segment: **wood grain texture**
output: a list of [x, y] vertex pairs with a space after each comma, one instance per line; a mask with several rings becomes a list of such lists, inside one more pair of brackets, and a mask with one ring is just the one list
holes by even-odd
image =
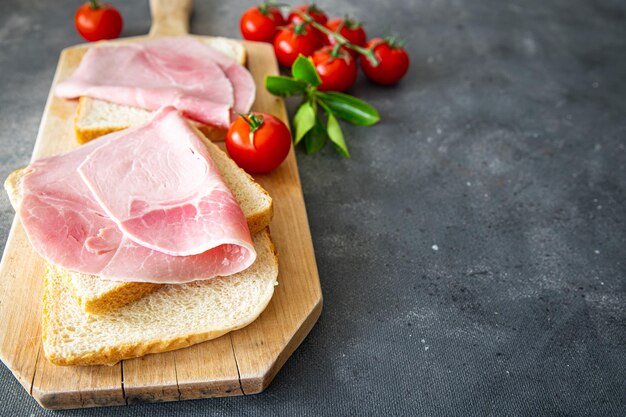
[[[279, 281], [272, 302], [257, 321], [245, 328], [231, 334], [234, 351], [238, 363], [242, 389], [245, 394], [257, 393], [264, 389], [310, 329], [320, 315], [322, 306], [321, 290], [318, 279], [309, 279], [318, 275], [309, 228], [293, 146], [286, 162], [269, 175], [256, 177], [257, 181], [272, 195], [274, 201], [275, 219], [271, 226], [271, 232], [279, 253]], [[275, 60], [271, 45], [265, 44], [246, 43], [250, 71], [256, 80], [264, 79], [267, 74], [278, 70], [276, 62], [269, 66], [268, 56]], [[288, 119], [283, 100], [269, 94], [265, 88], [259, 88], [253, 110], [272, 113], [284, 121]], [[267, 363], [269, 369], [259, 367], [258, 362]], [[298, 332], [299, 328], [307, 329], [303, 335]], [[281, 221], [285, 219], [293, 219], [293, 221]], [[280, 279], [287, 276], [291, 279]]]
[[35, 375], [32, 383], [31, 395], [44, 407], [55, 409], [72, 407], [70, 408], [122, 405], [127, 403], [122, 389], [121, 364], [110, 366], [62, 367], [51, 364], [44, 358], [43, 347], [39, 349]]
[[160, 36], [178, 36], [187, 34], [189, 31], [189, 22], [192, 6], [192, 0], [150, 0], [150, 6], [152, 22], [149, 35], [153, 37]]
[[[43, 406], [49, 408], [69, 408], [117, 405], [147, 401], [169, 401], [246, 394], [262, 391], [313, 326], [321, 311], [321, 291], [295, 157], [293, 149], [284, 163], [272, 173], [255, 177], [274, 198], [275, 216], [270, 228], [274, 242], [278, 250], [280, 263], [278, 286], [268, 307], [254, 323], [247, 327], [214, 340], [187, 348], [125, 361], [114, 366], [58, 367], [46, 362], [41, 348], [41, 301], [44, 267], [43, 260], [32, 250], [18, 220], [14, 220], [0, 267], [0, 357], [25, 388]], [[57, 99], [51, 93], [46, 104], [32, 159], [65, 152], [78, 146], [74, 137], [73, 120], [77, 102]], [[244, 42], [249, 57], [248, 66], [256, 81], [258, 95], [253, 109], [274, 114], [287, 122], [287, 116], [283, 101], [268, 94], [262, 85], [265, 75], [279, 73], [271, 45], [251, 42]], [[80, 45], [62, 51], [53, 85], [69, 76], [78, 64], [88, 46]], [[146, 39], [138, 36], [123, 42]]]

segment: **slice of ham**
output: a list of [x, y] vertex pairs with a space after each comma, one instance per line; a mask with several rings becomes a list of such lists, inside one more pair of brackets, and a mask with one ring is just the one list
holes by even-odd
[[[77, 169], [79, 173], [99, 204], [125, 235], [142, 246], [175, 256], [184, 256], [200, 254], [220, 244], [249, 239], [246, 221], [238, 204], [223, 181], [206, 148], [197, 135], [173, 108], [169, 107], [160, 111], [149, 125], [133, 131], [131, 135], [121, 135], [111, 139], [89, 154]], [[232, 220], [225, 223], [224, 218]]]
[[[37, 160], [30, 165], [22, 183], [23, 198], [19, 210], [20, 218], [31, 244], [42, 257], [67, 269], [121, 281], [138, 281], [160, 283], [181, 283], [233, 274], [249, 267], [256, 257], [244, 215], [220, 177], [198, 138], [192, 139], [186, 123], [172, 107], [159, 111], [151, 122], [144, 126], [104, 136], [66, 154]], [[99, 190], [112, 186], [107, 200], [111, 206], [118, 207], [140, 200], [158, 209], [149, 210], [141, 203], [146, 227], [139, 229], [143, 238], [154, 239], [152, 247], [166, 246], [177, 251], [198, 252], [198, 247], [207, 248], [202, 252], [187, 256], [175, 256], [145, 246], [123, 232], [96, 199], [79, 173], [79, 166], [83, 176], [96, 183]], [[153, 143], [143, 159], [146, 165], [133, 167], [134, 159], [140, 152], [146, 138], [152, 138]], [[167, 183], [160, 199], [154, 187], [163, 189], [163, 180]], [[107, 157], [112, 157], [111, 168], [101, 165]], [[93, 181], [96, 173], [110, 181]], [[127, 142], [136, 146], [132, 153], [124, 146]], [[194, 225], [200, 232], [186, 226], [186, 221]], [[155, 171], [153, 176], [145, 170], [148, 166]], [[91, 169], [104, 169], [98, 174]], [[155, 157], [157, 161], [146, 161], [150, 157]], [[193, 212], [194, 216], [180, 215]], [[118, 146], [125, 151], [116, 152]], [[162, 155], [156, 153], [160, 147]], [[218, 224], [223, 227], [210, 227]]]
[[[232, 84], [234, 91], [234, 103], [233, 108], [235, 112], [244, 114], [249, 112], [255, 99], [256, 87], [254, 80], [249, 71], [242, 66], [235, 62], [225, 55], [212, 48], [205, 48], [204, 52], [207, 58], [212, 60], [217, 63], [224, 72]], [[172, 38], [167, 40], [163, 40], [163, 42], [177, 42], [177, 39]]]
[[120, 104], [154, 110], [170, 105], [175, 107], [188, 118], [204, 124], [225, 128], [229, 126], [233, 108], [236, 112], [248, 113], [255, 96], [255, 85], [251, 75], [245, 68], [216, 50], [190, 37], [164, 38], [144, 42], [112, 46], [93, 47], [87, 51], [77, 69], [71, 76], [56, 87], [55, 94], [60, 97], [73, 98], [87, 96]]

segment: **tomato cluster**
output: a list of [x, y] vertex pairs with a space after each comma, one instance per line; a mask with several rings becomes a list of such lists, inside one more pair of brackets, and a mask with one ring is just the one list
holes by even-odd
[[[250, 40], [273, 43], [277, 59], [282, 66], [290, 67], [300, 54], [311, 58], [323, 83], [317, 89], [324, 91], [345, 91], [352, 87], [357, 77], [357, 62], [359, 61], [364, 74], [373, 82], [384, 85], [396, 84], [406, 73], [409, 66], [409, 57], [404, 48], [392, 38], [374, 38], [368, 42], [362, 23], [346, 18], [334, 18], [329, 20], [327, 14], [314, 4], [304, 4], [292, 9], [287, 18], [283, 16], [279, 7], [270, 3], [264, 3], [247, 10], [242, 16], [240, 22], [241, 33], [245, 39]], [[378, 62], [375, 64], [352, 48], [339, 45], [338, 35], [357, 47], [370, 49]], [[318, 24], [323, 26], [323, 32], [301, 16], [303, 11]]]

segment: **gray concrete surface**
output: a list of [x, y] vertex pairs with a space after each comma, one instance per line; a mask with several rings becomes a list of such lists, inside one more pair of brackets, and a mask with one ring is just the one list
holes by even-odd
[[[0, 369], [0, 414], [84, 416], [303, 415], [583, 415], [616, 416], [626, 414], [626, 98], [626, 4], [617, 0], [529, 0], [521, 3], [490, 0], [371, 1], [318, 2], [336, 15], [353, 14], [366, 22], [370, 36], [394, 31], [407, 38], [412, 64], [408, 77], [397, 87], [381, 88], [360, 79], [353, 93], [377, 106], [383, 122], [372, 128], [344, 127], [353, 159], [339, 159], [330, 149], [314, 156], [297, 155], [325, 299], [322, 318], [265, 392], [257, 396], [54, 413], [40, 409], [2, 365]], [[28, 162], [60, 49], [80, 41], [72, 26], [73, 4], [61, 1], [3, 0], [0, 6], [0, 178]], [[197, 0], [192, 32], [238, 37], [238, 16], [250, 2], [213, 2]], [[118, 2], [126, 20], [124, 35], [146, 34], [149, 26], [147, 2]], [[4, 245], [14, 213], [4, 193], [0, 197], [0, 241]]]

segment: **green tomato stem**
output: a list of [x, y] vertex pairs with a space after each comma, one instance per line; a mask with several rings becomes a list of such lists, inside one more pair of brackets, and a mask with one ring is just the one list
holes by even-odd
[[336, 40], [338, 44], [354, 50], [363, 55], [375, 66], [379, 64], [378, 60], [371, 49], [364, 48], [360, 46], [351, 43], [343, 36], [340, 33], [332, 31], [315, 21], [307, 12], [297, 11], [304, 21], [310, 24], [317, 29], [322, 32], [332, 37]]
[[389, 47], [393, 49], [402, 48], [406, 43], [407, 42], [403, 39], [399, 39], [396, 35], [391, 35], [384, 38], [384, 39], [389, 46]]
[[303, 23], [299, 23], [294, 26], [294, 33], [297, 35], [304, 35], [305, 33], [305, 24]]
[[288, 6], [287, 4], [283, 3], [277, 3], [273, 1], [265, 1], [258, 5], [258, 9], [262, 14], [266, 16], [270, 16], [270, 9], [273, 8], [279, 8]]
[[91, 9], [96, 10], [100, 8], [101, 7], [98, 2], [97, 0], [90, 0], [91, 8]]
[[252, 113], [245, 115], [240, 113], [236, 113], [250, 126], [249, 138], [252, 145], [256, 150], [254, 138], [255, 138], [255, 132], [263, 125], [264, 119], [262, 115], [257, 115]]
[[348, 15], [345, 15], [344, 19], [343, 19], [339, 28], [338, 29], [345, 27], [350, 30], [358, 29], [361, 25], [362, 27], [362, 22], [355, 20], [351, 19]]

